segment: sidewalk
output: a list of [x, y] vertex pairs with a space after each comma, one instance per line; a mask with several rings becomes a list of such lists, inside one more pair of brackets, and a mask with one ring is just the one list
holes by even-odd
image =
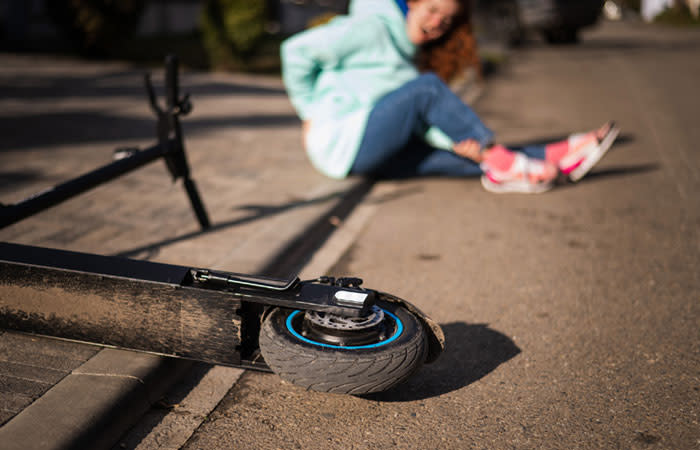
[[[335, 208], [367, 187], [360, 179], [333, 181], [318, 174], [309, 164], [301, 148], [300, 127], [278, 77], [193, 73], [184, 72], [180, 75], [181, 93], [191, 93], [194, 111], [183, 119], [185, 143], [192, 173], [212, 222], [211, 230], [201, 233], [182, 186], [173, 183], [163, 163], [157, 162], [0, 231], [0, 241], [247, 273], [275, 275], [299, 271], [310, 248], [299, 249], [289, 258], [289, 247], [313, 227], [338, 221], [329, 219]], [[118, 63], [96, 64], [45, 57], [2, 54], [0, 60], [0, 133], [4, 137], [0, 149], [0, 202], [10, 205], [32, 194], [109, 163], [115, 148], [128, 146], [147, 147], [155, 143], [155, 119], [147, 104], [142, 70]], [[0, 331], [0, 440], [5, 448], [108, 448], [193, 364], [187, 361]], [[162, 87], [163, 69], [153, 70], [157, 89]]]

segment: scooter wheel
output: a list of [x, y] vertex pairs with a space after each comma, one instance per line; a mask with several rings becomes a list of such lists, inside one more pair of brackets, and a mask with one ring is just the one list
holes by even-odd
[[365, 318], [347, 318], [327, 314], [275, 308], [266, 318], [261, 329], [259, 343], [262, 354], [269, 367], [283, 379], [294, 384], [316, 391], [357, 395], [384, 391], [408, 378], [425, 361], [427, 354], [427, 335], [418, 319], [406, 309], [399, 305], [381, 302], [377, 304], [371, 314]]

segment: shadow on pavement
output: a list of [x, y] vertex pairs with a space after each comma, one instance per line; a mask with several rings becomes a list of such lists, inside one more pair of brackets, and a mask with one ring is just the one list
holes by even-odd
[[446, 337], [446, 350], [435, 362], [424, 367], [405, 382], [388, 391], [365, 397], [373, 400], [391, 402], [414, 401], [434, 397], [457, 390], [477, 381], [520, 353], [520, 348], [507, 336], [490, 328], [485, 324], [469, 324], [462, 322], [456, 322], [441, 325]]
[[421, 193], [425, 190], [418, 186], [410, 186], [398, 188], [394, 191], [377, 196], [373, 198], [368, 201], [369, 204], [374, 204], [379, 205], [403, 198], [409, 196]]
[[0, 171], [0, 196], [7, 190], [8, 191], [16, 190], [20, 186], [34, 182], [43, 178], [40, 172], [33, 170], [19, 170], [15, 171]]
[[590, 171], [582, 181], [587, 182], [593, 180], [598, 180], [609, 177], [616, 177], [628, 175], [632, 175], [650, 172], [658, 170], [663, 166], [657, 163], [650, 163], [648, 164], [642, 164], [631, 166], [622, 166], [610, 167], [599, 169], [594, 168], [591, 172]]
[[[24, 115], [0, 118], [0, 135], [4, 136], [1, 151], [16, 150], [41, 147], [46, 148], [72, 144], [78, 145], [93, 142], [140, 140], [149, 141], [148, 146], [156, 141], [156, 118], [140, 119], [87, 110], [64, 113], [51, 113]], [[294, 114], [253, 114], [248, 115], [201, 119], [191, 118], [183, 118], [183, 127], [186, 133], [195, 133], [235, 127], [258, 127], [296, 125], [300, 122]]]
[[[0, 98], [7, 99], [21, 99], [25, 100], [70, 97], [92, 98], [115, 97], [132, 97], [146, 98], [146, 91], [143, 78], [144, 74], [152, 71], [135, 69], [128, 71], [118, 71], [110, 73], [66, 76], [49, 73], [23, 73], [16, 75], [0, 74]], [[248, 85], [234, 82], [229, 83], [208, 81], [204, 82], [192, 81], [188, 74], [181, 74], [181, 93], [189, 93], [195, 98], [206, 96], [239, 95], [272, 96], [286, 96], [285, 90], [281, 87], [269, 87]], [[162, 89], [162, 80], [163, 70], [152, 70], [157, 95]]]
[[[544, 136], [535, 138], [527, 141], [503, 144], [508, 148], [517, 149], [530, 146], [545, 145], [543, 144], [565, 140], [569, 137], [565, 135], [552, 135], [550, 136]], [[613, 145], [609, 151], [613, 151], [619, 148], [619, 146], [626, 145], [634, 142], [636, 138], [631, 134], [625, 133], [621, 133], [615, 140]]]
[[121, 252], [112, 256], [129, 257], [151, 258], [158, 255], [160, 248], [166, 246], [179, 242], [191, 239], [202, 235], [216, 232], [226, 228], [238, 226], [274, 215], [283, 213], [293, 209], [326, 202], [336, 198], [342, 197], [347, 195], [347, 191], [339, 191], [307, 200], [302, 200], [276, 205], [243, 205], [235, 208], [241, 210], [246, 210], [250, 212], [248, 215], [235, 219], [218, 223], [214, 223], [206, 230], [199, 230], [186, 233], [185, 234]]

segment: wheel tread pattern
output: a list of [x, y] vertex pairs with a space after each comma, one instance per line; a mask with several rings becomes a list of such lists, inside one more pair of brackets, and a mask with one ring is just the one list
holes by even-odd
[[413, 321], [407, 329], [414, 331], [399, 339], [397, 344], [392, 343], [369, 350], [351, 350], [327, 348], [303, 343], [288, 333], [283, 325], [287, 312], [279, 309], [270, 313], [262, 326], [260, 336], [260, 348], [266, 362], [275, 373], [285, 380], [310, 390], [316, 391], [357, 395], [383, 391], [405, 380], [425, 361], [427, 354], [427, 336], [420, 323], [412, 314], [404, 310], [404, 321]]

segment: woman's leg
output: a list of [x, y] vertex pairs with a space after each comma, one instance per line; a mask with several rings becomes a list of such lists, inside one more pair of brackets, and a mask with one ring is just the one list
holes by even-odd
[[610, 136], [610, 132], [616, 132], [616, 128], [614, 122], [607, 122], [596, 129], [586, 133], [580, 133], [569, 136], [567, 139], [536, 145], [531, 145], [520, 147], [509, 147], [510, 150], [523, 153], [529, 157], [548, 161], [555, 164], [559, 164], [563, 159], [574, 152], [578, 151], [581, 146], [586, 144], [586, 138], [595, 137], [595, 144], [599, 144], [605, 141], [606, 137]]
[[[363, 139], [351, 173], [362, 174], [372, 174], [393, 157], [406, 150], [416, 130], [425, 129], [431, 126], [436, 126], [456, 142], [472, 139], [485, 146], [493, 140], [493, 134], [481, 121], [477, 115], [434, 74], [424, 74], [385, 96], [379, 101], [370, 114]], [[467, 161], [473, 167], [473, 162], [455, 155], [454, 161], [461, 159]], [[440, 161], [454, 157], [438, 156]], [[431, 167], [442, 167], [440, 163]]]
[[[481, 121], [475, 113], [434, 74], [424, 74], [381, 99], [371, 112], [363, 139], [351, 171], [356, 174], [386, 174], [389, 170], [385, 164], [397, 157], [406, 157], [407, 144], [416, 130], [425, 130], [434, 125], [446, 134], [456, 143], [471, 141], [478, 143], [479, 149], [484, 149], [492, 143], [493, 134]], [[537, 162], [522, 155], [517, 156], [505, 148], [499, 146], [487, 149], [482, 158], [487, 172], [482, 178], [482, 182], [488, 190], [495, 192], [542, 192], [551, 188], [558, 172], [555, 166], [544, 162]], [[476, 163], [464, 157], [444, 155], [438, 151], [411, 168], [417, 174], [452, 175], [454, 170], [449, 163], [449, 159], [461, 163], [462, 173], [475, 174]], [[404, 172], [407, 161], [400, 161], [401, 168]]]
[[356, 167], [362, 167], [362, 161], [353, 168], [354, 173], [392, 179], [422, 176], [438, 176], [461, 177], [479, 176], [483, 173], [478, 163], [449, 151], [433, 148], [415, 136], [400, 152], [390, 157], [381, 164], [369, 170], [360, 172]]

